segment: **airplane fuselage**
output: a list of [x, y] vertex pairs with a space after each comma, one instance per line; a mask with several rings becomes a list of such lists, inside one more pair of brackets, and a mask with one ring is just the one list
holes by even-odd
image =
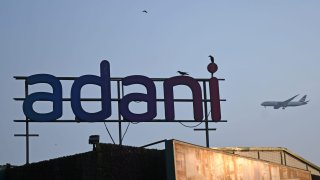
[[304, 105], [308, 103], [308, 101], [306, 101], [306, 95], [302, 97], [299, 101], [291, 101], [297, 96], [299, 95], [297, 95], [287, 100], [283, 101], [266, 101], [262, 103], [261, 102], [261, 106], [268, 107], [266, 106], [271, 106], [275, 109], [279, 109], [280, 108], [285, 109], [286, 107], [290, 107], [291, 105], [291, 107]]
[[[267, 101], [262, 103], [261, 104], [261, 105], [267, 107], [265, 106], [270, 106], [277, 107], [277, 106], [281, 107], [281, 102], [277, 101]], [[286, 106], [286, 107], [293, 106], [299, 106], [307, 104], [307, 102], [289, 102]]]

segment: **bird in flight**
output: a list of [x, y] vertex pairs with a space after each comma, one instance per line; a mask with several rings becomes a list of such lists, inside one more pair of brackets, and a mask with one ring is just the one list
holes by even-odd
[[211, 62], [214, 63], [214, 57], [211, 55], [207, 56], [210, 57]]
[[186, 72], [180, 71], [176, 71], [182, 76], [186, 75], [190, 75]]
[[141, 12], [148, 13], [148, 11], [144, 10]]

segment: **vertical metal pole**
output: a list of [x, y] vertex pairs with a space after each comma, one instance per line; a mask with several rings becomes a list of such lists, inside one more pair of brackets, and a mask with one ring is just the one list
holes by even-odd
[[[121, 121], [120, 106], [120, 100], [121, 96], [120, 91], [120, 80], [118, 80], [117, 83], [118, 103], [118, 112], [119, 128], [119, 145], [122, 145], [122, 132]], [[123, 87], [122, 90], [123, 92]]]
[[[26, 164], [29, 164], [29, 120], [27, 116], [26, 118], [26, 128], [25, 126], [26, 130]], [[28, 94], [28, 84], [26, 79], [25, 81], [25, 98], [27, 98]]]
[[205, 123], [206, 139], [206, 147], [207, 147], [211, 146], [209, 144], [209, 133], [208, 120], [208, 116], [207, 101], [206, 103], [207, 97], [206, 87], [206, 83], [207, 82], [203, 81], [204, 97], [205, 102], [204, 100], [205, 115]]

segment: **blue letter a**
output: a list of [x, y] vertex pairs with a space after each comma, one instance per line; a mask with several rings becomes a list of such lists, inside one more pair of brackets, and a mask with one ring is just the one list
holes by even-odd
[[[39, 83], [45, 83], [50, 84], [53, 90], [53, 93], [43, 92], [38, 92], [28, 95], [23, 103], [23, 109], [24, 113], [30, 120], [37, 121], [53, 121], [61, 117], [62, 115], [62, 87], [60, 81], [55, 77], [51, 75], [47, 74], [38, 74], [30, 76], [26, 80], [28, 85], [31, 85]], [[48, 113], [38, 113], [34, 111], [33, 107], [33, 103], [37, 101], [52, 101], [53, 105], [53, 109], [52, 112]]]

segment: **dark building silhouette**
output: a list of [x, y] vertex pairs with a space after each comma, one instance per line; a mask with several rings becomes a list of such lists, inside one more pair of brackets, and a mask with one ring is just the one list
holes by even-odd
[[277, 179], [282, 180], [286, 179], [315, 180], [320, 180], [320, 168], [308, 161], [284, 148], [239, 147], [215, 148], [207, 148], [175, 140], [170, 140], [165, 142], [166, 146], [165, 150], [159, 150], [109, 144], [98, 144], [93, 151], [25, 165], [23, 166], [13, 167], [9, 165], [0, 166], [0, 180], [20, 180], [24, 179], [41, 180], [110, 180], [152, 180], [195, 179], [226, 179]]
[[95, 151], [88, 152], [74, 155], [31, 164], [7, 169], [5, 175], [5, 180], [20, 180], [24, 179], [41, 180], [100, 180], [104, 179], [131, 180], [140, 180], [147, 179], [162, 180], [166, 179], [165, 156], [164, 150], [153, 150], [141, 148], [108, 144], [98, 144]]

